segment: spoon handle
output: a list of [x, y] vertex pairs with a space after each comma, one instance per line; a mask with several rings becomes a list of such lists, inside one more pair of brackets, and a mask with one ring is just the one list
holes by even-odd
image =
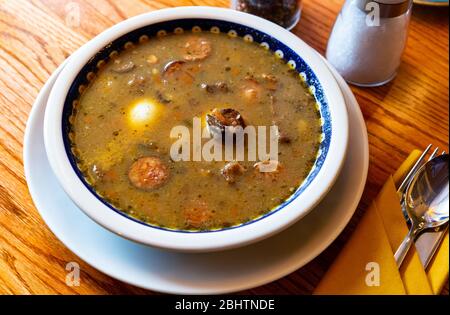
[[399, 247], [396, 252], [394, 256], [395, 259], [397, 264], [397, 267], [400, 268], [411, 246], [414, 242], [414, 241], [417, 236], [419, 229], [413, 226], [409, 231], [407, 235], [404, 239]]

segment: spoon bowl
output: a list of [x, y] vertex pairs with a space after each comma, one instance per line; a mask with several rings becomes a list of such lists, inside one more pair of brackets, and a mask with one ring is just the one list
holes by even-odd
[[448, 167], [449, 161], [449, 154], [444, 154], [433, 159], [421, 167], [414, 176], [407, 189], [405, 198], [406, 202], [406, 210], [411, 221], [412, 225], [410, 230], [395, 254], [395, 257], [398, 267], [400, 267], [408, 251], [418, 235], [427, 230], [436, 228], [447, 223], [449, 219], [449, 171]]
[[449, 157], [447, 154], [438, 157], [425, 164], [413, 179], [406, 192], [406, 202], [408, 215], [411, 219], [420, 220], [432, 228], [435, 224], [439, 225], [449, 219], [449, 174], [448, 163]]

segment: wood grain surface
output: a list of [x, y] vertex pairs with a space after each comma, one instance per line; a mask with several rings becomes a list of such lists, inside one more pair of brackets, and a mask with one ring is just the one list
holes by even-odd
[[[59, 64], [79, 47], [105, 29], [125, 19], [148, 11], [172, 6], [195, 5], [228, 6], [229, 0], [181, 0], [177, 1], [161, 0], [30, 0], [0, 0], [0, 294], [144, 294], [153, 293], [117, 281], [99, 272], [83, 262], [66, 248], [49, 230], [39, 215], [29, 195], [24, 175], [22, 154], [25, 125], [33, 102], [44, 83]], [[448, 9], [415, 6], [410, 29], [408, 44], [398, 76], [392, 83], [382, 87], [369, 89], [353, 88], [361, 107], [368, 128], [370, 145], [370, 167], [367, 185], [358, 210], [341, 236], [321, 255], [303, 268], [280, 280], [242, 293], [251, 294], [310, 294], [329, 266], [390, 173], [397, 168], [413, 148], [424, 148], [429, 142], [448, 151], [449, 60]], [[335, 18], [344, 0], [304, 0], [302, 19], [293, 32], [323, 54]], [[72, 261], [78, 262], [81, 267], [82, 286], [70, 287], [65, 284], [66, 264]], [[80, 11], [80, 23], [70, 14], [75, 6]], [[447, 285], [442, 294], [449, 294]]]

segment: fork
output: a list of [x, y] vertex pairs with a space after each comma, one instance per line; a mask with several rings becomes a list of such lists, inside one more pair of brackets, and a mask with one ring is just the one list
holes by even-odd
[[[434, 256], [449, 227], [447, 223], [444, 228], [438, 228], [433, 232], [424, 234], [417, 239], [416, 245], [419, 256], [425, 269], [426, 269]], [[425, 162], [427, 154], [428, 154], [433, 146], [429, 144], [417, 161], [405, 177], [400, 186], [398, 187], [397, 194], [401, 202], [403, 215], [407, 221], [408, 225], [411, 223], [405, 208], [405, 204], [404, 195], [408, 186], [414, 175]], [[427, 160], [429, 161], [438, 155], [439, 147], [436, 147]], [[444, 150], [441, 154], [446, 154]]]

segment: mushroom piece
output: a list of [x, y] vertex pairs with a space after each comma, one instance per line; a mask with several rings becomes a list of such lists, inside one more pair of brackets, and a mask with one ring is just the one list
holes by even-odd
[[292, 141], [291, 137], [284, 133], [280, 133], [279, 136], [279, 143], [284, 144], [290, 144]]
[[143, 190], [148, 190], [155, 189], [161, 186], [166, 183], [169, 177], [169, 169], [160, 159], [156, 157], [142, 157], [133, 163], [130, 168], [128, 173], [128, 177], [131, 183], [136, 187]]
[[206, 116], [206, 121], [211, 130], [219, 130], [223, 135], [227, 129], [229, 132], [229, 128], [241, 126], [243, 128], [247, 127], [246, 126], [245, 122], [240, 113], [236, 110], [229, 108], [226, 109], [214, 109], [211, 113]]
[[[292, 137], [284, 131], [280, 130], [278, 132], [278, 142], [281, 144], [290, 144], [292, 141]], [[276, 125], [275, 121], [274, 124], [275, 125]]]
[[252, 75], [247, 75], [244, 80], [241, 87], [243, 94], [244, 99], [248, 101], [254, 101], [263, 94], [266, 89], [272, 97], [274, 92], [278, 89], [278, 80], [275, 76], [271, 74], [267, 74], [263, 73], [262, 75], [257, 77]]
[[239, 176], [243, 174], [246, 170], [246, 168], [239, 163], [237, 162], [229, 162], [222, 168], [221, 173], [222, 175], [228, 183], [235, 183]]
[[164, 104], [168, 104], [172, 102], [172, 97], [168, 94], [164, 92], [161, 91], [157, 91], [156, 94], [157, 100]]
[[118, 73], [126, 73], [131, 71], [135, 68], [135, 64], [131, 61], [129, 61], [125, 63], [120, 63], [112, 68], [112, 71]]
[[244, 100], [248, 101], [253, 102], [258, 98], [259, 98], [263, 91], [262, 87], [256, 79], [252, 76], [246, 76], [246, 77], [241, 87], [244, 99]]
[[133, 87], [144, 84], [146, 82], [146, 78], [142, 75], [139, 75], [133, 74], [129, 81], [128, 80], [127, 85]]
[[271, 74], [265, 74], [265, 73], [261, 76], [264, 81], [264, 85], [268, 90], [273, 91], [277, 90], [278, 86], [278, 80], [275, 75]]
[[207, 92], [211, 94], [215, 94], [220, 92], [225, 93], [229, 92], [229, 88], [226, 82], [217, 82], [213, 84], [211, 84], [203, 83], [199, 86]]

